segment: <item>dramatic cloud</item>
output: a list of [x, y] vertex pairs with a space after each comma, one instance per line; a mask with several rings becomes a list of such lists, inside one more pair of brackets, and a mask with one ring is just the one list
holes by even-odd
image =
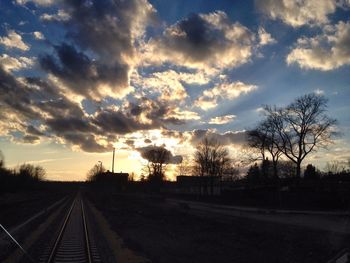
[[0, 65], [0, 105], [2, 118], [1, 118], [0, 122], [7, 126], [12, 124], [7, 122], [11, 121], [14, 114], [18, 114], [20, 118], [35, 119], [40, 115], [31, 107], [31, 101], [32, 91], [28, 87], [24, 85], [13, 77], [9, 72], [6, 72]]
[[211, 120], [207, 123], [211, 124], [214, 124], [219, 125], [226, 124], [232, 122], [236, 117], [236, 115], [227, 115], [223, 116], [220, 116], [209, 119]]
[[280, 19], [285, 23], [294, 27], [297, 27], [305, 25], [324, 24], [328, 23], [328, 16], [333, 13], [334, 13], [337, 7], [337, 0], [303, 0], [299, 1], [291, 0], [256, 0], [255, 2], [259, 10], [266, 15], [273, 19]]
[[182, 101], [188, 97], [184, 84], [196, 84], [200, 85], [207, 84], [209, 81], [208, 75], [207, 77], [204, 72], [189, 73], [185, 72], [178, 72], [174, 70], [168, 70], [160, 72], [156, 72], [144, 77], [140, 76], [139, 75], [133, 78], [133, 84], [137, 85], [143, 89], [146, 89], [153, 93], [159, 93], [160, 99], [170, 101]]
[[110, 151], [113, 147], [113, 145], [109, 142], [104, 142], [103, 144], [98, 142], [98, 137], [92, 134], [78, 133], [65, 133], [63, 136], [64, 140], [68, 143], [79, 146], [80, 149], [87, 152], [103, 152]]
[[23, 137], [23, 142], [25, 143], [32, 144], [36, 144], [40, 142], [40, 137], [33, 135], [26, 135], [24, 136]]
[[120, 60], [124, 61], [133, 57], [134, 53], [134, 45], [137, 38], [142, 36], [146, 26], [155, 20], [155, 9], [146, 0], [114, 1], [91, 1], [87, 4], [82, 1], [75, 1], [67, 0], [66, 3], [70, 11], [71, 19], [68, 24], [71, 29], [71, 36], [83, 47], [89, 48], [98, 54], [102, 60], [106, 63], [110, 61], [114, 63]]
[[[43, 69], [54, 75], [56, 77], [75, 94], [92, 99], [98, 100], [104, 97], [109, 96], [117, 98], [121, 98], [132, 90], [129, 84], [129, 75], [135, 62], [135, 46], [144, 33], [146, 26], [155, 20], [155, 11], [152, 6], [145, 0], [119, 1], [90, 1], [89, 3], [82, 1], [74, 1], [66, 0], [63, 5], [64, 9], [69, 15], [70, 19], [65, 22], [69, 38], [74, 41], [74, 45], [65, 43], [54, 46], [55, 53], [42, 56], [40, 63]], [[47, 15], [41, 19], [52, 20]]]
[[129, 107], [131, 114], [138, 117], [140, 121], [146, 124], [152, 124], [151, 127], [163, 127], [168, 124], [177, 125], [185, 124], [186, 120], [199, 119], [199, 117], [197, 113], [190, 111], [183, 110], [175, 105], [172, 105], [167, 102], [168, 101], [154, 100], [144, 97], [137, 101], [137, 103], [130, 103], [128, 107]]
[[252, 55], [253, 44], [255, 36], [250, 30], [237, 22], [233, 24], [223, 11], [217, 11], [209, 14], [193, 14], [186, 18], [167, 28], [164, 32], [162, 36], [151, 40], [145, 48], [145, 60], [155, 63], [169, 62], [193, 68], [202, 68], [207, 70], [220, 69], [228, 67], [234, 67], [246, 63]]
[[31, 125], [29, 125], [28, 127], [27, 125], [26, 132], [27, 133], [31, 135], [42, 136], [45, 134], [39, 130], [35, 127]]
[[140, 119], [129, 114], [125, 115], [124, 113], [120, 111], [104, 110], [96, 115], [93, 121], [93, 123], [101, 128], [104, 132], [108, 132], [121, 134], [125, 134], [134, 132], [140, 130], [144, 130], [153, 128], [158, 126], [151, 121], [148, 123], [144, 123], [138, 120]]
[[[53, 87], [51, 83], [46, 82], [39, 79], [32, 78], [19, 80], [15, 79], [12, 75], [0, 68], [0, 124], [1, 130], [7, 132], [1, 135], [11, 135], [17, 131], [22, 132], [24, 136], [16, 135], [14, 141], [26, 143], [38, 143], [41, 137], [50, 137], [66, 144], [78, 147], [82, 150], [93, 152], [100, 152], [110, 150], [112, 146], [108, 139], [112, 136], [105, 132], [101, 132], [100, 128], [92, 125], [90, 120], [86, 117], [78, 104], [72, 102], [60, 94], [57, 88]], [[40, 129], [30, 123], [37, 123], [42, 127]]]
[[236, 145], [236, 146], [240, 145], [240, 146], [245, 144], [246, 142], [246, 131], [241, 131], [231, 132], [233, 131], [222, 133], [218, 133], [212, 130], [193, 130], [195, 131], [191, 132], [190, 143], [194, 146], [201, 142], [204, 138], [213, 139], [222, 144], [223, 145]]
[[310, 38], [304, 37], [298, 39], [296, 46], [288, 55], [286, 59], [288, 64], [297, 63], [301, 68], [322, 70], [324, 71], [336, 69], [344, 65], [350, 65], [350, 22], [344, 22], [340, 21], [339, 23], [333, 26], [329, 25], [324, 27], [322, 34]]
[[73, 46], [67, 44], [63, 44], [55, 47], [58, 59], [57, 59], [52, 55], [46, 55], [40, 59], [40, 63], [43, 69], [56, 76], [68, 86], [72, 92], [83, 96], [90, 99], [98, 99], [108, 95], [112, 96], [125, 95], [120, 89], [122, 86], [125, 90], [128, 86], [128, 66], [117, 63], [115, 64], [103, 64], [91, 59], [85, 54], [76, 50]]
[[17, 33], [13, 30], [9, 30], [8, 32], [8, 36], [0, 37], [0, 44], [5, 46], [8, 48], [14, 48], [19, 49], [23, 51], [25, 51], [29, 50], [30, 46], [27, 44], [23, 42], [21, 35]]
[[201, 108], [205, 110], [213, 108], [217, 106], [219, 100], [227, 99], [231, 100], [238, 97], [242, 94], [246, 94], [258, 88], [254, 85], [248, 85], [240, 81], [229, 83], [225, 81], [211, 89], [205, 90], [201, 96], [195, 101], [195, 106]]
[[0, 55], [0, 63], [5, 71], [14, 71], [29, 67], [33, 65], [34, 63], [33, 59], [25, 57], [17, 57], [19, 58], [12, 57], [6, 54], [2, 54], [4, 55]]

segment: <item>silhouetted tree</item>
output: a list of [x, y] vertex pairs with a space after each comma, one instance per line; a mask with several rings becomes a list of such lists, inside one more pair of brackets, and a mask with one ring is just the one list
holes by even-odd
[[148, 180], [152, 182], [158, 183], [164, 180], [165, 176], [165, 169], [166, 165], [170, 162], [171, 155], [172, 156], [170, 151], [168, 150], [163, 146], [153, 146], [146, 150], [141, 153], [141, 155], [144, 159], [148, 160], [147, 168], [148, 170]]
[[297, 177], [300, 177], [301, 171], [301, 163], [309, 153], [316, 150], [320, 147], [324, 147], [330, 143], [333, 136], [335, 134], [333, 128], [336, 123], [336, 120], [329, 117], [325, 114], [327, 106], [327, 99], [321, 96], [311, 93], [300, 97], [285, 108], [281, 108], [266, 106], [265, 109], [271, 128], [277, 132], [278, 138], [275, 142], [275, 144], [278, 148], [286, 157], [296, 164], [296, 173]]
[[181, 163], [180, 162], [177, 166], [177, 174], [180, 175], [187, 175], [187, 176], [191, 174], [192, 171], [193, 173], [193, 165], [188, 158], [184, 158]]
[[256, 162], [252, 167], [251, 165], [248, 171], [246, 177], [248, 181], [252, 183], [256, 183], [260, 182], [261, 178], [261, 175], [259, 167], [257, 164]]
[[194, 155], [194, 162], [197, 170], [200, 176], [222, 176], [224, 170], [229, 167], [230, 161], [229, 154], [226, 148], [216, 140], [206, 138], [196, 147], [196, 151]]
[[224, 146], [214, 139], [204, 138], [199, 144], [196, 148], [196, 151], [194, 155], [195, 170], [199, 173], [200, 176], [211, 176], [210, 191], [212, 196], [214, 193], [214, 177], [221, 176], [223, 175], [224, 170], [228, 168], [231, 161], [229, 157], [229, 154], [227, 150]]
[[272, 165], [271, 165], [272, 163], [267, 157], [263, 160], [262, 161], [260, 166], [261, 176], [262, 174], [262, 179], [266, 180], [270, 179], [271, 175], [270, 169]]
[[43, 181], [45, 177], [46, 173], [44, 168], [40, 166], [35, 166], [31, 164], [22, 164], [19, 168], [19, 172], [18, 176], [23, 180], [28, 181], [34, 180], [35, 181]]
[[135, 173], [133, 172], [129, 175], [128, 180], [129, 181], [131, 182], [135, 181]]
[[268, 164], [271, 163], [265, 160], [268, 160], [265, 154], [269, 154], [271, 158], [273, 169], [273, 174], [274, 178], [278, 178], [278, 171], [277, 167], [279, 158], [282, 154], [282, 152], [278, 146], [279, 142], [278, 143], [279, 138], [278, 133], [275, 127], [271, 122], [271, 118], [267, 117], [264, 121], [260, 122], [256, 128], [252, 130], [248, 131], [247, 135], [248, 145], [253, 148], [260, 152], [262, 159], [262, 163], [261, 170], [263, 177], [268, 177], [269, 168]]
[[1, 150], [0, 151], [0, 169], [3, 168], [4, 168], [5, 164], [5, 159], [3, 154]]
[[304, 172], [304, 179], [306, 179], [313, 180], [318, 179], [320, 178], [320, 174], [317, 172], [316, 167], [311, 164], [308, 164], [306, 167], [305, 171]]
[[336, 161], [331, 161], [326, 163], [325, 169], [327, 173], [332, 174], [338, 174], [345, 171], [346, 167], [345, 164], [339, 161], [335, 160]]
[[146, 180], [145, 176], [142, 172], [140, 176], [140, 181], [143, 182]]
[[263, 160], [265, 159], [267, 143], [267, 134], [262, 129], [261, 131], [259, 125], [257, 128], [250, 130], [247, 132], [247, 136], [248, 146], [257, 150], [261, 155], [261, 160]]
[[102, 178], [101, 177], [106, 171], [105, 167], [101, 164], [103, 163], [100, 163], [96, 164], [88, 171], [87, 176], [87, 180], [93, 182], [95, 182]]
[[291, 178], [296, 176], [295, 171], [296, 171], [296, 167], [295, 163], [289, 160], [282, 160], [278, 162], [278, 166], [279, 176], [281, 178]]
[[235, 181], [239, 179], [240, 179], [240, 172], [238, 168], [232, 167], [230, 167], [226, 169], [225, 168], [223, 176], [223, 180], [228, 181]]

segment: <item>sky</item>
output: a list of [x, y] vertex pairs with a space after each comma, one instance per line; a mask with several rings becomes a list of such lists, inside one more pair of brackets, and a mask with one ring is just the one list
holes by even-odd
[[174, 179], [174, 166], [183, 159], [190, 159], [198, 143], [206, 136], [216, 139], [227, 147], [234, 159], [238, 157], [245, 145], [245, 134], [263, 118], [261, 110], [263, 105], [285, 106], [301, 95], [315, 93], [328, 98], [328, 115], [338, 120], [337, 129], [341, 134], [328, 149], [314, 153], [305, 160], [323, 170], [327, 161], [349, 159], [350, 133], [350, 0], [260, 0], [254, 1], [172, 0], [113, 0], [1, 0], [0, 7], [0, 149], [4, 153], [6, 166], [14, 168], [25, 162], [44, 166], [49, 180], [84, 180], [89, 169], [100, 160], [107, 169], [111, 169], [112, 149], [116, 149], [115, 171], [132, 172], [139, 176], [147, 162], [141, 155], [150, 148], [164, 145], [171, 153], [169, 179]]

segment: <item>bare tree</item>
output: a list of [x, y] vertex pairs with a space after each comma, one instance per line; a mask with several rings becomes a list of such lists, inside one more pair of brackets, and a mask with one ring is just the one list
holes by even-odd
[[334, 174], [338, 174], [345, 171], [346, 169], [346, 164], [339, 161], [335, 160], [336, 161], [327, 162], [325, 168], [326, 172], [329, 173]]
[[336, 123], [336, 120], [329, 117], [325, 114], [327, 107], [327, 99], [321, 96], [311, 93], [300, 97], [285, 108], [281, 108], [266, 106], [265, 109], [266, 110], [271, 128], [277, 132], [278, 140], [274, 141], [275, 144], [278, 148], [286, 157], [296, 164], [296, 173], [297, 177], [300, 177], [301, 171], [301, 164], [307, 155], [321, 147], [325, 147], [333, 140], [331, 140], [335, 133], [334, 134], [333, 128]]
[[[252, 148], [256, 149], [261, 155], [263, 163], [267, 161], [267, 152], [270, 156], [272, 161], [273, 169], [273, 174], [274, 178], [278, 178], [278, 171], [277, 167], [278, 161], [282, 153], [282, 152], [278, 146], [279, 142], [278, 141], [279, 139], [278, 132], [272, 122], [271, 118], [268, 117], [258, 125], [255, 129], [248, 131], [247, 136], [248, 145]], [[263, 176], [267, 176], [268, 171], [262, 167]]]
[[197, 146], [196, 151], [194, 157], [194, 162], [198, 172], [200, 176], [222, 176], [223, 172], [228, 166], [230, 162], [229, 154], [227, 150], [224, 146], [214, 139], [204, 138], [202, 142]]
[[182, 161], [182, 162], [177, 165], [177, 174], [180, 175], [190, 175], [193, 170], [193, 165], [189, 159], [185, 157]]
[[295, 163], [289, 160], [289, 159], [287, 160], [282, 160], [278, 162], [279, 177], [282, 178], [290, 178], [295, 177], [295, 173], [296, 167]]
[[261, 160], [265, 160], [266, 151], [267, 145], [267, 134], [266, 130], [262, 130], [261, 127], [262, 129], [261, 125], [258, 125], [255, 129], [249, 130], [247, 133], [247, 138], [248, 146], [258, 151], [261, 156]]
[[45, 178], [46, 172], [44, 168], [40, 166], [35, 166], [31, 164], [21, 164], [19, 168], [19, 175], [22, 179], [27, 180], [43, 181]]
[[102, 163], [97, 163], [88, 171], [87, 176], [87, 180], [90, 181], [96, 181], [98, 180], [100, 175], [104, 173], [106, 170]]
[[224, 146], [214, 139], [205, 138], [197, 147], [194, 157], [195, 169], [199, 174], [201, 176], [210, 176], [211, 180], [210, 186], [211, 196], [214, 192], [214, 177], [222, 176], [225, 170], [230, 165], [230, 161], [229, 154], [227, 150]]

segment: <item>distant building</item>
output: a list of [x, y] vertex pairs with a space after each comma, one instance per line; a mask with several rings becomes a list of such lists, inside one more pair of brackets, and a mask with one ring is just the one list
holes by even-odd
[[189, 176], [179, 175], [181, 176], [177, 176], [176, 181], [177, 185], [176, 190], [177, 193], [184, 194], [201, 195], [205, 196], [214, 195], [216, 196], [221, 194], [221, 177], [217, 176]]
[[120, 172], [121, 173], [115, 173], [108, 171], [106, 171], [99, 176], [99, 182], [106, 183], [110, 184], [111, 186], [115, 186], [120, 189], [124, 189], [126, 186], [128, 182], [129, 174]]

